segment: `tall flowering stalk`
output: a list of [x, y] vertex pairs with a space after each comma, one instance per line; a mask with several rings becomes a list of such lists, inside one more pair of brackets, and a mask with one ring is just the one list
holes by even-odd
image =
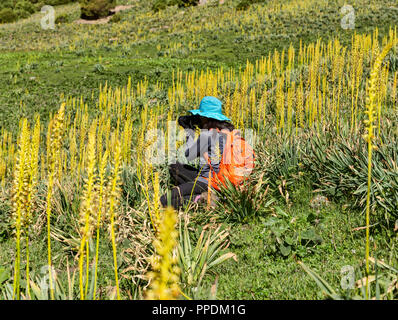
[[120, 178], [122, 159], [121, 148], [121, 144], [117, 138], [116, 142], [114, 158], [114, 163], [111, 178], [107, 187], [108, 201], [108, 211], [110, 219], [110, 230], [112, 243], [114, 266], [114, 271], [116, 286], [117, 299], [120, 300], [119, 284], [117, 268], [117, 255], [116, 246], [115, 225], [116, 211], [115, 209], [118, 205], [121, 192], [120, 185]]
[[146, 299], [151, 300], [167, 300], [176, 299], [179, 295], [180, 290], [178, 285], [180, 269], [177, 266], [177, 257], [173, 256], [173, 252], [177, 245], [177, 240], [178, 234], [176, 230], [177, 215], [174, 209], [168, 207], [163, 213], [159, 227], [159, 231], [156, 239], [153, 243], [156, 254], [151, 258], [152, 271], [147, 274], [147, 277], [151, 280], [149, 289], [146, 293]]
[[48, 259], [49, 279], [50, 292], [50, 296], [53, 301], [54, 299], [54, 294], [52, 272], [51, 245], [51, 229], [50, 225], [51, 219], [51, 203], [53, 192], [54, 179], [57, 173], [57, 169], [59, 165], [62, 142], [64, 131], [65, 103], [63, 103], [52, 121], [49, 125], [48, 136], [47, 140], [48, 144], [48, 185], [46, 206], [47, 224]]
[[31, 220], [32, 202], [37, 182], [38, 174], [38, 165], [40, 142], [40, 133], [41, 129], [40, 122], [40, 117], [37, 117], [35, 126], [33, 132], [32, 140], [29, 153], [30, 157], [28, 165], [29, 165], [28, 180], [27, 188], [28, 190], [27, 196], [26, 217], [25, 221], [23, 223], [25, 231], [26, 245], [26, 289], [27, 295], [30, 299], [30, 281], [29, 270], [30, 266], [29, 264], [30, 260], [29, 253], [29, 228]]
[[19, 145], [14, 173], [13, 190], [13, 218], [16, 231], [16, 255], [14, 271], [13, 298], [18, 300], [20, 297], [20, 265], [21, 247], [20, 243], [21, 239], [22, 222], [26, 217], [26, 212], [27, 196], [28, 192], [27, 187], [28, 167], [28, 155], [29, 149], [30, 131], [28, 126], [27, 119], [24, 119], [22, 125], [22, 129], [19, 140]]
[[365, 113], [369, 117], [364, 122], [366, 126], [366, 133], [364, 137], [368, 145], [368, 171], [367, 192], [366, 215], [366, 246], [365, 250], [366, 270], [366, 300], [369, 296], [369, 259], [370, 243], [369, 239], [370, 213], [370, 200], [371, 188], [372, 166], [372, 151], [375, 147], [372, 142], [375, 138], [374, 131], [375, 127], [374, 122], [377, 116], [376, 113], [376, 105], [378, 76], [383, 60], [396, 42], [391, 40], [377, 57], [372, 68], [368, 85], [368, 95], [366, 101], [366, 109]]
[[[88, 139], [88, 158], [87, 177], [85, 184], [83, 196], [80, 213], [81, 237], [79, 255], [79, 274], [80, 296], [81, 300], [85, 300], [86, 290], [83, 289], [83, 262], [86, 253], [88, 259], [89, 251], [85, 249], [93, 231], [93, 228], [95, 224], [94, 217], [95, 189], [96, 174], [95, 170], [96, 162], [96, 134], [97, 124], [95, 120], [90, 127]], [[86, 289], [88, 282], [88, 278], [86, 275]]]
[[98, 191], [98, 204], [96, 234], [96, 250], [94, 276], [95, 277], [94, 282], [93, 299], [95, 300], [96, 295], [97, 281], [98, 262], [99, 252], [99, 235], [102, 215], [102, 211], [107, 206], [104, 206], [104, 191], [106, 179], [105, 174], [108, 157], [108, 151], [105, 152], [101, 159], [99, 170], [99, 183], [97, 193]]

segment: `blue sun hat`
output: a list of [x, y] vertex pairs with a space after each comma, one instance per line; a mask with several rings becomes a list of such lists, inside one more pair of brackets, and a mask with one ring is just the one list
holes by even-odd
[[232, 121], [222, 113], [222, 102], [218, 99], [214, 97], [210, 96], [206, 96], [201, 100], [200, 104], [199, 109], [188, 111], [194, 115], [198, 115], [209, 118], [215, 119], [221, 121]]

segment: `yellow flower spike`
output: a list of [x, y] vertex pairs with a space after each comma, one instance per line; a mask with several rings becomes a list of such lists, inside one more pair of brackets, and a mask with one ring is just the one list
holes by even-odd
[[14, 207], [13, 218], [14, 224], [16, 231], [16, 255], [14, 271], [13, 299], [20, 299], [20, 243], [22, 227], [22, 221], [24, 220], [26, 212], [26, 195], [28, 192], [26, 189], [26, 179], [28, 172], [28, 156], [30, 135], [30, 131], [28, 126], [27, 119], [23, 119], [21, 133], [19, 139], [19, 145], [14, 173], [13, 190], [13, 209]]
[[365, 250], [366, 272], [366, 299], [369, 299], [369, 276], [370, 272], [369, 267], [369, 261], [370, 241], [369, 237], [370, 219], [370, 202], [371, 188], [372, 166], [372, 151], [374, 148], [372, 141], [374, 137], [374, 132], [375, 126], [373, 125], [375, 120], [376, 95], [377, 89], [377, 81], [379, 70], [384, 59], [393, 46], [398, 42], [391, 40], [384, 48], [382, 52], [376, 57], [370, 76], [368, 88], [368, 97], [366, 100], [367, 113], [368, 117], [366, 125], [367, 134], [363, 137], [367, 140], [368, 146], [368, 173], [367, 190], [366, 213], [366, 243]]
[[88, 279], [86, 276], [86, 290], [83, 290], [83, 262], [86, 253], [88, 259], [89, 252], [85, 250], [85, 246], [91, 237], [94, 227], [92, 217], [94, 213], [93, 207], [94, 205], [94, 192], [96, 177], [95, 167], [96, 165], [96, 136], [97, 122], [94, 120], [89, 130], [88, 143], [88, 156], [87, 179], [86, 177], [85, 182], [80, 211], [80, 235], [81, 233], [79, 256], [79, 271], [80, 299], [84, 301], [87, 290]]
[[108, 151], [105, 151], [104, 155], [103, 155], [100, 163], [99, 172], [99, 186], [97, 186], [98, 198], [97, 224], [96, 226], [97, 230], [96, 241], [96, 250], [95, 265], [94, 278], [95, 276], [94, 282], [93, 299], [95, 300], [96, 296], [97, 280], [98, 260], [99, 252], [99, 236], [101, 220], [102, 216], [102, 212], [104, 208], [104, 200], [105, 176], [106, 166], [108, 162]]
[[111, 173], [111, 179], [108, 183], [107, 188], [107, 193], [109, 194], [108, 205], [108, 211], [107, 213], [110, 219], [110, 229], [112, 245], [113, 255], [114, 269], [114, 273], [116, 285], [116, 291], [117, 299], [120, 300], [119, 279], [118, 277], [117, 264], [116, 239], [115, 230], [116, 209], [119, 203], [121, 193], [120, 184], [121, 167], [122, 163], [121, 144], [118, 138], [116, 138], [115, 147], [113, 166]]
[[180, 270], [177, 266], [177, 261], [173, 256], [173, 252], [177, 245], [177, 240], [178, 234], [175, 229], [177, 221], [177, 214], [173, 208], [168, 208], [163, 211], [159, 227], [159, 231], [157, 235], [157, 239], [154, 240], [153, 245], [155, 249], [155, 255], [151, 257], [152, 265], [152, 271], [147, 273], [147, 277], [150, 281], [149, 289], [147, 291], [145, 295], [147, 300], [167, 300], [176, 299], [179, 295], [180, 292], [178, 283]]
[[41, 127], [40, 124], [40, 118], [41, 117], [37, 116], [35, 126], [33, 130], [32, 140], [31, 143], [27, 158], [29, 158], [28, 169], [26, 203], [26, 211], [25, 216], [22, 222], [25, 234], [26, 242], [26, 292], [28, 297], [30, 298], [30, 281], [29, 270], [30, 266], [29, 264], [30, 260], [29, 253], [29, 226], [31, 222], [32, 201], [33, 199], [38, 177], [38, 162], [39, 158], [40, 138]]
[[63, 103], [58, 111], [49, 125], [47, 140], [47, 157], [48, 165], [48, 186], [46, 204], [47, 226], [48, 259], [49, 280], [50, 290], [50, 298], [54, 301], [54, 291], [52, 271], [51, 250], [51, 229], [50, 225], [51, 219], [51, 207], [53, 187], [55, 175], [58, 170], [60, 151], [62, 145], [62, 141], [64, 130], [65, 103]]

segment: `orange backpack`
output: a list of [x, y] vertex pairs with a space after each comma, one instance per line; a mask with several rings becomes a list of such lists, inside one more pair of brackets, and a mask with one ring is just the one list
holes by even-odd
[[[253, 149], [240, 134], [238, 130], [231, 131], [225, 130], [221, 131], [227, 135], [227, 138], [219, 168], [219, 172], [215, 173], [211, 168], [210, 175], [211, 186], [217, 190], [220, 190], [220, 184], [225, 185], [225, 179], [228, 179], [233, 185], [237, 186], [244, 182], [253, 170], [254, 166], [255, 154]], [[208, 161], [211, 167], [209, 159]]]

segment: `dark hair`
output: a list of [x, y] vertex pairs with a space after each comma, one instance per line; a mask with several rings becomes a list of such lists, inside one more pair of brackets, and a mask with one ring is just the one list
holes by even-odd
[[221, 130], [226, 129], [230, 131], [232, 131], [235, 129], [234, 125], [230, 122], [226, 121], [222, 121], [210, 118], [204, 117], [199, 117], [204, 120], [201, 129], [208, 129], [206, 130], [213, 129], [217, 129]]

